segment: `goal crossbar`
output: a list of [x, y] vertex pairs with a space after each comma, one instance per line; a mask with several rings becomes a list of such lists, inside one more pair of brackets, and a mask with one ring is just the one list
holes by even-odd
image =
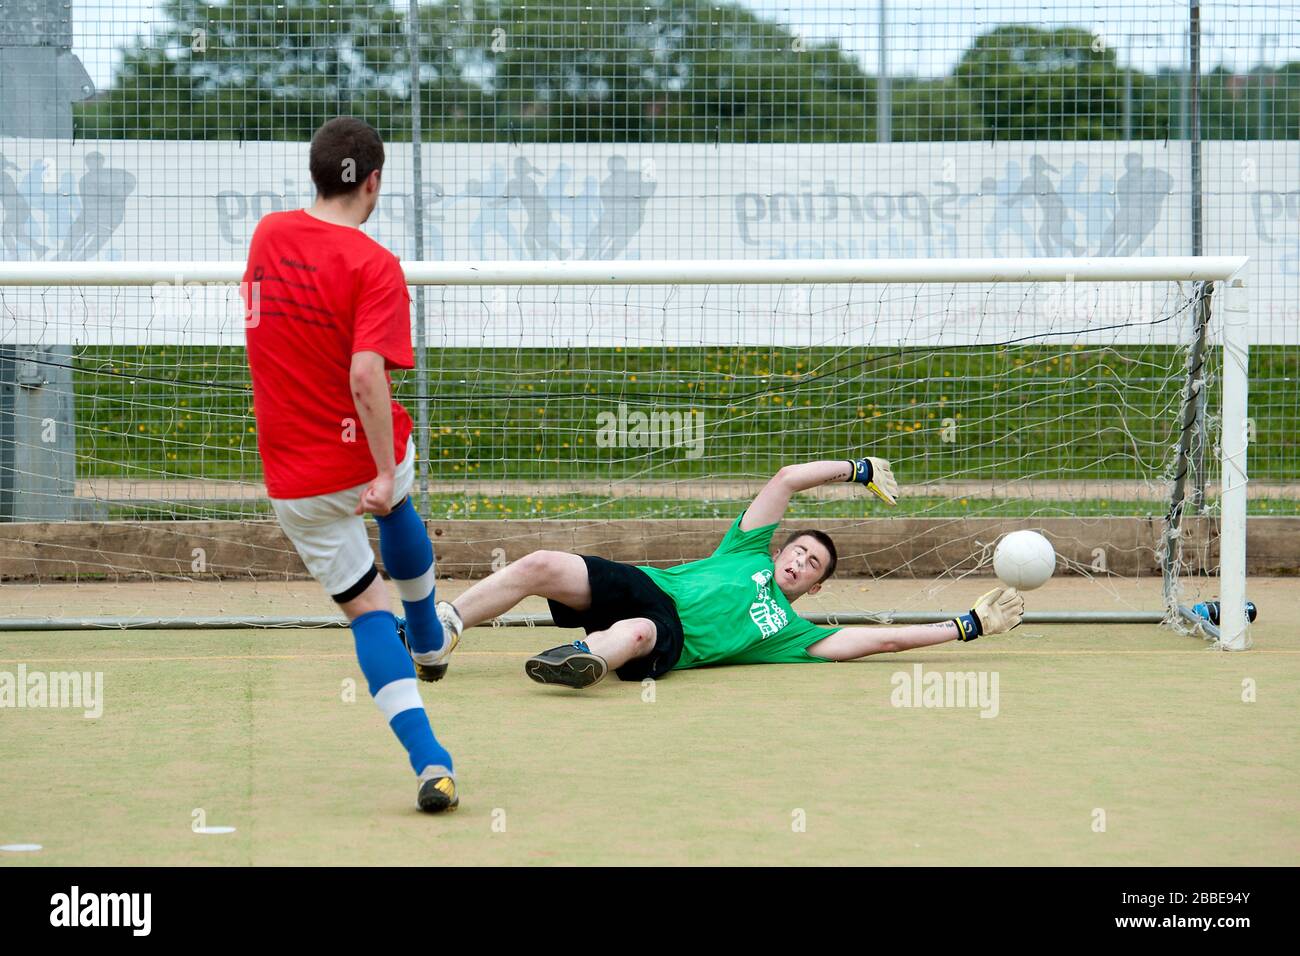
[[[1223, 281], [1234, 277], [1249, 261], [1245, 256], [1169, 256], [1157, 257], [1014, 258], [1000, 259], [868, 259], [545, 261], [478, 262], [466, 261], [417, 261], [401, 263], [408, 283], [414, 285], [579, 285], [778, 284], [823, 283], [870, 284], [1156, 281]], [[84, 285], [89, 286], [146, 286], [177, 279], [198, 284], [239, 282], [247, 268], [242, 261], [185, 261], [163, 262], [122, 261], [73, 263], [54, 262], [0, 263], [0, 286]]]

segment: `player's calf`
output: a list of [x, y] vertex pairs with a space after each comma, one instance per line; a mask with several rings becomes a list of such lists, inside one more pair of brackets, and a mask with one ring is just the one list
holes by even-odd
[[401, 624], [401, 635], [414, 661], [418, 677], [424, 681], [438, 681], [447, 673], [447, 660], [457, 644], [445, 632], [436, 608], [434, 552], [423, 524], [408, 495], [386, 515], [377, 516], [381, 552], [387, 572], [397, 588], [403, 604], [405, 617]]
[[[372, 697], [407, 753], [413, 770], [421, 776], [421, 809], [449, 809], [451, 806], [426, 807], [423, 793], [426, 781], [426, 772], [430, 767], [442, 769], [442, 777], [451, 778], [452, 756], [436, 739], [419, 695], [411, 660], [397, 639], [396, 620], [389, 611], [373, 609], [351, 619], [357, 657]], [[453, 784], [450, 798], [456, 798]], [[436, 803], [438, 799], [430, 796], [429, 800]]]

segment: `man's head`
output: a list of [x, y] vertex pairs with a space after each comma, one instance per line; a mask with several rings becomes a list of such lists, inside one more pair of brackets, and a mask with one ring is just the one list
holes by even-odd
[[790, 602], [807, 593], [816, 593], [821, 588], [821, 583], [832, 575], [837, 563], [837, 553], [832, 539], [823, 532], [811, 528], [792, 532], [774, 557], [776, 584]]
[[324, 123], [312, 138], [309, 155], [310, 173], [320, 199], [362, 203], [366, 219], [377, 204], [381, 174], [385, 158], [382, 140], [376, 130], [364, 121], [350, 117], [339, 117]]

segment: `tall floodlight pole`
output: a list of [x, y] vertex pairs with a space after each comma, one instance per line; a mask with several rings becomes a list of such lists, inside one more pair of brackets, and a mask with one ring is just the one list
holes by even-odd
[[1264, 132], [1266, 124], [1270, 127], [1269, 132], [1272, 139], [1271, 124], [1268, 120], [1267, 100], [1272, 98], [1268, 94], [1274, 81], [1274, 76], [1265, 77], [1266, 63], [1266, 48], [1270, 45], [1276, 46], [1278, 39], [1278, 33], [1261, 33], [1258, 38], [1258, 54], [1256, 70], [1257, 128], [1256, 139], [1261, 140], [1265, 139]]
[[[425, 259], [423, 221], [424, 206], [422, 162], [422, 113], [419, 48], [418, 0], [409, 0], [407, 26], [410, 69], [410, 100], [412, 159], [413, 255], [418, 262]], [[416, 432], [418, 499], [422, 512], [427, 513], [429, 482], [428, 464], [429, 454], [429, 405], [425, 300], [425, 288], [417, 284], [413, 300], [415, 315], [414, 351], [417, 393], [416, 408]]]
[[1189, 137], [1191, 146], [1190, 155], [1192, 255], [1201, 255], [1203, 246], [1201, 162], [1200, 81], [1200, 53], [1201, 33], [1199, 0], [1190, 0], [1189, 47], [1188, 53], [1189, 67], [1189, 95], [1188, 100], [1190, 124]]
[[1258, 38], [1258, 49], [1256, 69], [1257, 80], [1256, 84], [1257, 114], [1257, 123], [1256, 140], [1264, 140], [1263, 132], [1265, 123], [1266, 113], [1264, 102], [1265, 96], [1264, 78], [1265, 34], [1260, 34]]
[[1189, 95], [1190, 77], [1188, 61], [1189, 59], [1190, 31], [1184, 29], [1183, 58], [1183, 68], [1179, 73], [1179, 123], [1178, 138], [1186, 142], [1189, 138]]
[[887, 23], [886, 0], [879, 0], [879, 31], [878, 54], [877, 99], [877, 125], [878, 143], [887, 144], [892, 141], [892, 106], [887, 54]]
[[1144, 49], [1151, 49], [1153, 45], [1157, 46], [1163, 42], [1163, 34], [1146, 31], [1125, 33], [1125, 54], [1127, 65], [1124, 70], [1124, 119], [1125, 141], [1133, 138], [1135, 123], [1135, 113], [1133, 99], [1133, 76], [1138, 70], [1133, 58], [1134, 41], [1141, 43]]
[[1132, 61], [1131, 48], [1132, 34], [1125, 34], [1125, 64], [1122, 68], [1124, 79], [1123, 114], [1123, 138], [1127, 143], [1133, 139], [1133, 106]]

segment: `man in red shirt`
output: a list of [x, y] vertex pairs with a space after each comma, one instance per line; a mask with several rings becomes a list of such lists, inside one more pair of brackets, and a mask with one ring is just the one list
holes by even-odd
[[[409, 413], [391, 397], [390, 368], [413, 368], [408, 291], [397, 257], [359, 230], [377, 204], [385, 156], [378, 132], [360, 120], [343, 117], [326, 122], [311, 139], [309, 165], [318, 195], [311, 209], [272, 213], [261, 219], [252, 238], [244, 280], [246, 344], [252, 378], [259, 450], [269, 497], [281, 526], [312, 574], [327, 589], [351, 623], [358, 659], [371, 693], [406, 750], [419, 781], [417, 805], [428, 813], [454, 809], [458, 802], [451, 755], [435, 740], [414, 677], [437, 680], [456, 641], [446, 638], [434, 598], [434, 551], [410, 499], [415, 457]], [[404, 602], [405, 621], [395, 618], [365, 530], [364, 514], [374, 514], [380, 527], [380, 552]]]

